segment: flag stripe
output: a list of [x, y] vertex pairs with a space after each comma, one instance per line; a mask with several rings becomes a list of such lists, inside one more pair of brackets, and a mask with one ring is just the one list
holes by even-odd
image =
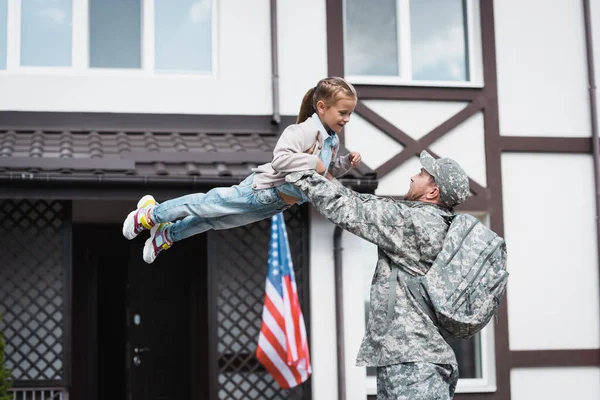
[[269, 246], [269, 255], [268, 272], [265, 284], [265, 296], [261, 328], [259, 335], [256, 357], [282, 388], [290, 388], [302, 383], [311, 375], [311, 370], [309, 353], [305, 323], [299, 301], [285, 224], [282, 213], [272, 217], [271, 238]]
[[285, 339], [283, 334], [279, 335], [283, 337], [283, 339], [276, 337], [278, 336], [267, 324], [263, 324], [260, 333], [265, 336], [266, 339], [270, 342], [272, 346], [276, 351], [278, 355], [282, 360], [286, 359], [285, 343]]
[[263, 346], [258, 347], [257, 352], [257, 357], [260, 361], [265, 367], [268, 372], [272, 375], [280, 386], [284, 389], [295, 386], [296, 382], [289, 382], [283, 374], [279, 366], [272, 362], [269, 355], [261, 349], [264, 347], [268, 353], [268, 345], [263, 344]]
[[284, 279], [283, 291], [284, 289], [284, 298], [285, 312], [284, 316], [285, 320], [285, 329], [287, 341], [288, 357], [288, 362], [293, 362], [297, 361], [298, 357], [295, 334], [293, 314], [292, 306], [290, 303], [290, 299], [289, 280], [287, 276]]

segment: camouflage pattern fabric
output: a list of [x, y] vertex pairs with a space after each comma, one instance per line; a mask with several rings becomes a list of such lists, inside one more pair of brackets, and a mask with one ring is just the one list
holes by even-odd
[[[413, 297], [409, 295], [405, 281], [409, 276], [425, 275], [441, 249], [448, 227], [447, 218], [454, 215], [452, 211], [429, 203], [397, 201], [372, 195], [357, 193], [346, 188], [336, 181], [330, 181], [312, 171], [301, 171], [287, 175], [286, 180], [305, 192], [313, 206], [328, 220], [346, 230], [378, 246], [378, 259], [371, 285], [369, 315], [365, 334], [357, 358], [357, 366], [386, 366], [408, 362], [422, 362], [457, 365], [456, 359], [453, 351], [432, 321]], [[389, 289], [393, 266], [397, 267], [398, 274], [390, 316], [388, 316]]]
[[420, 161], [425, 170], [432, 175], [440, 191], [440, 197], [443, 203], [449, 207], [453, 207], [465, 201], [470, 195], [470, 187], [468, 177], [466, 173], [462, 168], [455, 160], [448, 158], [435, 159], [426, 151], [422, 151], [420, 155]]
[[440, 365], [428, 363], [406, 363], [377, 368], [377, 400], [448, 400], [453, 398], [454, 393], [458, 379], [458, 368], [454, 365]]
[[459, 339], [468, 339], [484, 328], [495, 314], [506, 289], [508, 274], [506, 270], [506, 248], [505, 241], [471, 215], [458, 215], [453, 219], [447, 234], [441, 251], [426, 276], [409, 279], [407, 282], [410, 292], [421, 305], [424, 310], [429, 313], [446, 338]]

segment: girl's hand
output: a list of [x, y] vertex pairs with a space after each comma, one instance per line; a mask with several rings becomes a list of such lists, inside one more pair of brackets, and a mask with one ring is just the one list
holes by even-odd
[[355, 167], [359, 165], [361, 161], [361, 157], [360, 153], [356, 152], [350, 152], [350, 157], [351, 167]]

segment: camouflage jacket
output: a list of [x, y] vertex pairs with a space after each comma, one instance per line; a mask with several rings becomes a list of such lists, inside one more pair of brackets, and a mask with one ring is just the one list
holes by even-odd
[[[357, 366], [385, 366], [405, 362], [429, 362], [439, 364], [457, 364], [454, 352], [441, 335], [431, 320], [408, 293], [404, 279], [408, 275], [423, 275], [427, 272], [440, 250], [449, 225], [444, 218], [453, 215], [452, 211], [428, 203], [399, 201], [367, 194], [360, 194], [346, 188], [335, 180], [330, 181], [312, 171], [302, 171], [289, 174], [285, 179], [304, 191], [315, 208], [328, 220], [346, 230], [378, 246], [378, 259], [370, 291], [370, 307], [366, 331], [357, 358]], [[393, 266], [397, 266], [399, 272], [395, 287], [396, 295], [388, 315], [390, 280]]]

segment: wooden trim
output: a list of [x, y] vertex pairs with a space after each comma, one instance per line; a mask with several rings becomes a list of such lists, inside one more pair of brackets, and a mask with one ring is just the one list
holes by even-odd
[[593, 145], [591, 137], [536, 137], [514, 136], [501, 136], [499, 140], [500, 149], [504, 152], [521, 152], [544, 153], [576, 153], [591, 154]]
[[[499, 120], [497, 80], [496, 62], [494, 0], [480, 0], [480, 12], [482, 43], [483, 71], [485, 86], [483, 92], [485, 97], [484, 122], [484, 133], [486, 157], [486, 164], [487, 184], [489, 192], [489, 204], [490, 226], [499, 236], [504, 236], [503, 209], [503, 198]], [[509, 342], [507, 300], [508, 294], [505, 293], [504, 298], [499, 309], [498, 316], [499, 322], [495, 327], [496, 384], [498, 388], [496, 392], [485, 397], [492, 399], [510, 400], [511, 394]]]
[[575, 349], [571, 350], [541, 350], [519, 351], [511, 351], [510, 355], [512, 362], [512, 368], [572, 367], [600, 367], [600, 349]]
[[[450, 130], [454, 128], [476, 113], [481, 110], [484, 99], [480, 96], [468, 106], [434, 129], [418, 141], [414, 139], [366, 106], [359, 102], [356, 111], [368, 122], [397, 141], [405, 147], [401, 152], [380, 166], [377, 170], [377, 174], [379, 178], [383, 177], [412, 157], [419, 155], [422, 150], [427, 150], [433, 157], [439, 157], [426, 148]], [[488, 196], [487, 189], [480, 185], [469, 177], [471, 189], [475, 194]]]
[[429, 146], [444, 135], [470, 118], [483, 109], [484, 98], [480, 94], [476, 99], [463, 109], [432, 130], [419, 140], [418, 141], [421, 147], [425, 148]]
[[[378, 177], [380, 178], [386, 175], [409, 159], [413, 156], [419, 155], [422, 150], [428, 150], [432, 156], [437, 157], [431, 150], [426, 148], [449, 131], [456, 127], [482, 109], [484, 102], [484, 98], [480, 94], [473, 102], [453, 116], [435, 128], [418, 141], [414, 139], [372, 110], [361, 102], [357, 104], [356, 112], [360, 115], [368, 122], [397, 141], [405, 147], [401, 152], [380, 166], [377, 170]], [[483, 187], [473, 180], [469, 178], [472, 191], [478, 195], [487, 195], [487, 189]]]
[[[359, 101], [355, 110], [357, 114], [358, 114], [368, 122], [381, 131], [391, 137], [399, 143], [406, 147], [414, 144], [415, 140], [403, 131], [398, 128], [385, 119], [368, 107], [363, 103]], [[377, 175], [380, 177], [383, 175]]]
[[481, 88], [461, 88], [439, 87], [417, 86], [401, 86], [373, 85], [355, 84], [360, 99], [365, 100], [406, 100], [445, 101], [473, 101], [481, 92]]
[[326, 0], [326, 23], [327, 35], [328, 75], [331, 76], [337, 76], [342, 77], [345, 75], [344, 64], [344, 53], [343, 6], [343, 0]]

